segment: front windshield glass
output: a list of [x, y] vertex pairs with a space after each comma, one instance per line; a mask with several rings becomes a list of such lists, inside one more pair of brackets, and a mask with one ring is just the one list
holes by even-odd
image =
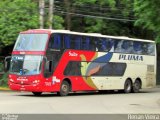
[[28, 55], [22, 56], [22, 55], [20, 56], [12, 56], [11, 60], [10, 73], [20, 75], [32, 75], [39, 74], [41, 70], [42, 58], [42, 56], [36, 56]]
[[45, 50], [46, 42], [47, 44], [48, 34], [20, 34], [17, 39], [17, 41], [15, 45], [14, 50], [19, 51], [43, 51]]

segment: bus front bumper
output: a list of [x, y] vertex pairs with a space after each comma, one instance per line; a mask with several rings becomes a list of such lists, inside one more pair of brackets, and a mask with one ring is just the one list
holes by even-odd
[[56, 90], [52, 88], [55, 88], [53, 87], [48, 87], [41, 85], [37, 85], [33, 84], [29, 85], [25, 85], [12, 83], [9, 83], [9, 88], [12, 90], [18, 91], [22, 91], [37, 92], [56, 92]]

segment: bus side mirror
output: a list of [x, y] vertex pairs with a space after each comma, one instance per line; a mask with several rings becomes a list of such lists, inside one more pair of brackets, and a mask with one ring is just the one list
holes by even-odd
[[48, 60], [45, 64], [45, 71], [49, 72], [47, 71], [49, 71], [49, 65], [50, 67], [49, 62]]
[[52, 61], [47, 61], [45, 65], [45, 71], [50, 72], [52, 72]]
[[7, 56], [9, 57], [5, 57], [4, 66], [4, 70], [6, 73], [9, 69], [10, 68], [11, 56]]
[[47, 61], [45, 64], [44, 77], [48, 77], [51, 76], [52, 72], [52, 61]]

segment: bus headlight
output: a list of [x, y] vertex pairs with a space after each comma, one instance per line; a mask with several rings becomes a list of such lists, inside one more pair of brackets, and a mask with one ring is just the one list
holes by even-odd
[[33, 84], [37, 84], [41, 81], [38, 80], [35, 80], [34, 79]]
[[14, 82], [14, 80], [12, 79], [10, 79], [10, 82]]

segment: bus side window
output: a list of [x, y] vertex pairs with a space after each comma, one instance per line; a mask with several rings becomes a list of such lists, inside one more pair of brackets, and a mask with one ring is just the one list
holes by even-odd
[[96, 51], [101, 51], [101, 41], [97, 38], [95, 36], [95, 41]]
[[81, 38], [82, 40], [81, 36], [77, 36], [73, 37], [76, 39], [74, 39], [75, 43], [75, 49], [80, 49], [81, 47]]
[[96, 43], [96, 50], [98, 51], [105, 52], [109, 51], [112, 47], [111, 41], [106, 39], [107, 38], [98, 38], [100, 39], [96, 38], [95, 45]]
[[94, 40], [96, 40], [92, 37], [90, 37], [90, 48], [88, 48], [92, 51], [96, 51], [96, 47], [95, 42]]
[[81, 74], [81, 62], [75, 61], [70, 61], [67, 65], [64, 71], [64, 75], [69, 76], [80, 76]]
[[141, 42], [137, 42], [137, 41], [133, 43], [134, 53], [137, 54], [142, 54], [142, 43]]
[[143, 51], [142, 51], [144, 55], [147, 55], [148, 53], [148, 43], [143, 43], [142, 46], [143, 50], [142, 48]]
[[61, 35], [59, 34], [52, 34], [50, 40], [49, 44], [49, 48], [54, 49], [60, 49], [61, 47]]
[[155, 45], [152, 43], [148, 43], [147, 50], [147, 55], [155, 55]]
[[82, 39], [82, 43], [81, 46], [82, 50], [89, 50], [90, 46], [90, 38], [89, 37], [85, 37]]
[[123, 43], [121, 49], [125, 52], [123, 53], [128, 53], [132, 54], [134, 50], [133, 49], [133, 42], [131, 41], [123, 40]]
[[71, 40], [69, 35], [65, 35], [64, 33], [64, 48], [66, 49], [70, 49], [71, 47]]
[[106, 42], [107, 51], [113, 52], [113, 49], [111, 48], [114, 48], [114, 40], [110, 39], [107, 39]]
[[114, 51], [118, 53], [122, 53], [121, 52], [123, 53], [124, 51], [122, 49], [123, 40], [114, 40]]
[[110, 45], [110, 41], [108, 41], [104, 38], [102, 38], [102, 43], [101, 47], [102, 51], [108, 51], [109, 50], [111, 46]]

